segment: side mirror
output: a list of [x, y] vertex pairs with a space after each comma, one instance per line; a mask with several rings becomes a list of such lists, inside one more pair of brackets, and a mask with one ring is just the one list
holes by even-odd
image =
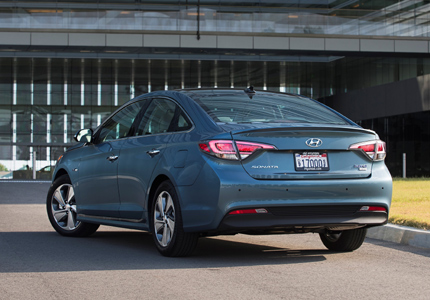
[[74, 136], [74, 138], [77, 142], [90, 143], [92, 142], [93, 130], [91, 129], [80, 129]]

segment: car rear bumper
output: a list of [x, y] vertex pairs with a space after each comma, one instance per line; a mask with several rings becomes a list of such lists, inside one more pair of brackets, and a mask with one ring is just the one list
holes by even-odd
[[[337, 230], [344, 230], [362, 227], [369, 227], [382, 225], [386, 223], [389, 215], [385, 212], [363, 212], [357, 211], [353, 213], [335, 214], [329, 215], [317, 213], [311, 214], [308, 213], [288, 216], [274, 214], [269, 211], [268, 213], [233, 215], [227, 215], [224, 217], [216, 231], [220, 233], [256, 231], [262, 230], [267, 232], [274, 231], [278, 232], [282, 230], [288, 232], [318, 232], [324, 229]], [[305, 211], [309, 208], [312, 211], [314, 207], [289, 207], [293, 210], [301, 210]], [[336, 210], [336, 206], [330, 206], [326, 207]]]
[[[178, 193], [180, 197], [184, 228], [187, 232], [212, 232], [235, 231], [240, 232], [244, 229], [257, 229], [281, 227], [341, 225], [367, 227], [386, 224], [391, 201], [392, 191], [392, 179], [386, 165], [382, 162], [374, 165], [371, 177], [362, 179], [312, 180], [257, 180], [252, 178], [240, 168], [234, 165], [215, 166], [206, 164], [195, 183], [190, 186], [178, 186]], [[266, 208], [270, 213], [250, 216], [228, 215], [233, 209]], [[354, 212], [333, 214], [329, 211], [340, 206], [359, 206]], [[361, 206], [383, 206], [387, 213], [375, 212], [357, 212]], [[287, 212], [286, 216], [273, 213], [273, 208], [280, 208]], [[327, 213], [322, 214], [317, 211], [320, 207], [325, 207]], [[293, 213], [296, 208], [302, 209], [302, 213]], [[309, 213], [303, 214], [306, 209]]]

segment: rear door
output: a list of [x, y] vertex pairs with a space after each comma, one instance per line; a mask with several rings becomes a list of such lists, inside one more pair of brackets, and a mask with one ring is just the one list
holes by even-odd
[[118, 175], [118, 181], [121, 200], [121, 205], [120, 212], [121, 218], [138, 221], [143, 219], [146, 205], [145, 200], [154, 169], [165, 151], [167, 142], [170, 138], [172, 133], [178, 128], [178, 123], [182, 123], [181, 110], [177, 104], [170, 99], [160, 98], [158, 99], [153, 99], [143, 115], [142, 119], [136, 126], [135, 130], [130, 138], [125, 141], [121, 149], [121, 160], [119, 164]]

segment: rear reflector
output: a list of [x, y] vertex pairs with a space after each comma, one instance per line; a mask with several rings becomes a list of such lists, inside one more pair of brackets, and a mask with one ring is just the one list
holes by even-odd
[[259, 209], [250, 209], [236, 210], [229, 212], [229, 215], [249, 214], [265, 213], [269, 213], [268, 212], [266, 209], [262, 208], [257, 208]]
[[361, 211], [376, 211], [385, 212], [387, 211], [385, 207], [371, 206], [362, 206], [360, 210]]

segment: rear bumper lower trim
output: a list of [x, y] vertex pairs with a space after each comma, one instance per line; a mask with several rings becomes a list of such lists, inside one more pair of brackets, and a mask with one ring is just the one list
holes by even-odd
[[218, 227], [218, 231], [235, 231], [239, 232], [245, 230], [258, 230], [276, 228], [307, 227], [311, 228], [324, 228], [348, 226], [367, 227], [378, 226], [387, 223], [388, 218], [388, 214], [384, 212], [357, 212], [353, 214], [330, 216], [287, 216], [276, 216], [270, 213], [262, 214], [226, 215]]

